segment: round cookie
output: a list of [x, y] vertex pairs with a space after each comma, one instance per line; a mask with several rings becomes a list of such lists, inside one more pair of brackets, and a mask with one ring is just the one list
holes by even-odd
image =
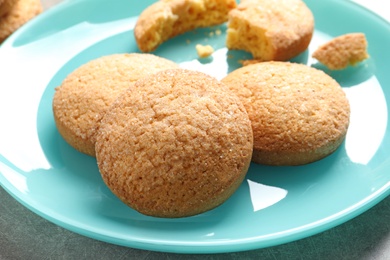
[[158, 217], [168, 217], [172, 218], [196, 215], [216, 207], [228, 199], [241, 184], [247, 172], [251, 160], [253, 141], [251, 126], [246, 110], [238, 98], [217, 80], [200, 72], [179, 69], [163, 71], [138, 81], [118, 98], [102, 120], [97, 136], [96, 147], [97, 162], [103, 179], [112, 192], [128, 205], [143, 214]]
[[77, 150], [91, 156], [95, 156], [95, 143], [96, 133], [101, 117], [108, 108], [119, 95], [123, 91], [140, 78], [159, 71], [171, 68], [178, 68], [177, 64], [169, 60], [150, 54], [134, 54], [115, 54], [102, 57], [95, 59], [81, 66], [67, 76], [60, 86], [56, 89], [53, 100], [53, 111], [57, 129], [66, 141]]
[[286, 61], [298, 55], [307, 49], [311, 41], [314, 30], [314, 18], [310, 9], [300, 0], [244, 0], [237, 7], [229, 13], [229, 18], [226, 44], [229, 49], [235, 49], [244, 50], [250, 52], [254, 59], [265, 61], [277, 60], [280, 61]]
[[0, 18], [4, 15], [8, 13], [18, 0], [0, 0]]
[[[0, 43], [3, 41], [20, 27], [33, 18], [42, 12], [43, 9], [40, 0], [16, 0], [10, 8], [7, 13], [0, 17]], [[11, 4], [11, 0], [5, 0], [2, 5], [6, 4], [7, 1]]]
[[175, 36], [200, 27], [206, 27], [221, 24], [227, 21], [229, 11], [236, 7], [236, 0], [161, 0], [149, 6], [142, 12], [137, 21], [134, 31], [136, 41], [140, 50], [144, 52], [150, 52], [154, 50], [165, 41]]
[[344, 92], [338, 83], [324, 72], [302, 64], [283, 62], [264, 62], [243, 67], [227, 75], [222, 81], [239, 96], [247, 110], [252, 126], [254, 137], [254, 148], [252, 161], [262, 164], [273, 165], [300, 165], [310, 163], [325, 157], [337, 149], [344, 139], [349, 124], [350, 108], [349, 103]]

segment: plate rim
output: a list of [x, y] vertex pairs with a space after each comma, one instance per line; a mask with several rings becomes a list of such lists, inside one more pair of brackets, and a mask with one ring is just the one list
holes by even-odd
[[[156, 242], [152, 243], [148, 242], [131, 241], [131, 246], [127, 241], [123, 241], [119, 238], [111, 238], [116, 241], [115, 244], [147, 250], [181, 253], [211, 253], [234, 252], [246, 250], [257, 249], [282, 244], [317, 234], [341, 224], [361, 214], [377, 204], [390, 195], [390, 181], [364, 199], [342, 211], [342, 213], [335, 214], [329, 217], [325, 222], [321, 220], [319, 224], [311, 223], [302, 227], [295, 231], [291, 231], [287, 230], [288, 236], [276, 237], [271, 240], [267, 240], [266, 244], [262, 239], [254, 238], [244, 241], [242, 239], [219, 242], [210, 243], [210, 241], [197, 244], [184, 244], [179, 246], [171, 244], [165, 244], [162, 242], [156, 246]], [[0, 177], [0, 184], [5, 190], [9, 194], [20, 203], [33, 212], [55, 224], [79, 234], [109, 243], [113, 243], [106, 240], [104, 235], [95, 233], [91, 230], [82, 229], [54, 217], [46, 212], [39, 210], [42, 207], [34, 207], [32, 203], [28, 203], [28, 199], [23, 199], [23, 195], [2, 174]], [[2, 48], [10, 44], [22, 33], [35, 23], [45, 19], [49, 16], [61, 11], [72, 5], [76, 5], [81, 2], [91, 1], [93, 0], [65, 0], [41, 14], [23, 26], [0, 45], [0, 56]], [[343, 4], [347, 6], [352, 5], [357, 6], [368, 15], [378, 18], [388, 26], [390, 32], [390, 22], [386, 20], [372, 11], [355, 2], [345, 0]], [[386, 135], [390, 133], [386, 129]], [[261, 245], [256, 245], [260, 243], [264, 243]], [[220, 246], [217, 248], [212, 248], [216, 246]], [[278, 242], [273, 241], [278, 239]], [[314, 226], [315, 228], [308, 226]]]

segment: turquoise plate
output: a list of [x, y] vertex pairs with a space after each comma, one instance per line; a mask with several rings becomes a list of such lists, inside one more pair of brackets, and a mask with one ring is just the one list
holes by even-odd
[[[138, 14], [153, 1], [103, 0], [74, 0], [64, 2], [41, 15], [13, 34], [0, 48], [0, 173], [0, 184], [21, 203], [36, 213], [62, 227], [92, 238], [124, 246], [149, 250], [186, 253], [212, 253], [248, 250], [277, 245], [310, 236], [345, 222], [370, 208], [390, 194], [390, 135], [388, 127], [390, 88], [389, 60], [390, 24], [365, 9], [348, 1], [332, 0], [323, 1], [311, 0], [306, 1], [316, 17], [316, 31], [309, 50], [293, 60], [323, 69], [316, 61], [310, 58], [312, 52], [320, 44], [338, 35], [351, 32], [364, 32], [368, 38], [370, 58], [358, 66], [339, 72], [329, 72], [344, 88], [350, 101], [352, 110], [350, 128], [345, 141], [335, 153], [320, 161], [301, 167], [269, 167], [252, 164], [247, 177], [239, 189], [226, 203], [211, 211], [197, 216], [179, 219], [160, 219], [141, 215], [123, 204], [105, 186], [99, 174], [95, 159], [79, 153], [69, 146], [59, 135], [54, 124], [51, 106], [54, 90], [71, 71], [90, 60], [104, 55], [138, 51], [132, 32]], [[217, 30], [225, 31], [225, 25], [187, 33], [163, 44], [155, 53], [180, 63], [183, 67], [200, 70], [220, 78], [239, 66], [238, 60], [249, 58], [247, 53], [227, 50], [224, 46], [225, 36], [216, 34]], [[198, 61], [194, 46], [198, 43], [211, 45], [216, 49], [212, 58]]]

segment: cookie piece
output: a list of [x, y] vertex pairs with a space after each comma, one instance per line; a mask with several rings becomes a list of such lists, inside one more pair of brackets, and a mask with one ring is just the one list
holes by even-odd
[[77, 150], [91, 156], [95, 156], [95, 147], [96, 131], [103, 114], [118, 96], [134, 82], [143, 77], [156, 72], [170, 68], [178, 68], [177, 64], [169, 60], [150, 54], [134, 54], [114, 54], [98, 58], [83, 65], [70, 74], [56, 90], [53, 100], [53, 109], [55, 122], [58, 130], [65, 140]]
[[355, 65], [360, 62], [368, 58], [367, 48], [368, 44], [364, 33], [350, 33], [343, 35], [339, 36], [320, 46], [311, 56], [316, 59], [331, 70], [341, 70], [346, 68], [350, 65]]
[[241, 2], [236, 9], [232, 10], [229, 14], [229, 18], [226, 44], [229, 49], [234, 49], [243, 50], [251, 53], [254, 59], [265, 61], [277, 60], [278, 61], [286, 61], [298, 55], [307, 49], [311, 41], [314, 30], [314, 18], [310, 9], [300, 0], [247, 0]]
[[189, 216], [201, 213], [216, 207], [228, 199], [241, 184], [247, 172], [252, 154], [253, 138], [250, 121], [244, 107], [238, 98], [217, 80], [200, 72], [178, 69], [160, 72], [138, 81], [118, 98], [102, 120], [97, 137], [96, 147], [97, 161], [103, 179], [112, 192], [132, 208], [146, 215], [172, 218]]
[[[14, 32], [23, 25], [36, 16], [41, 13], [43, 9], [40, 0], [16, 0], [10, 8], [7, 13], [0, 17], [0, 43], [2, 42], [7, 38]], [[7, 1], [11, 5], [11, 1], [5, 0], [2, 5], [6, 4]]]
[[14, 5], [18, 0], [0, 0], [0, 17], [1, 17], [9, 12]]
[[301, 165], [316, 161], [327, 156], [337, 149], [344, 139], [349, 124], [350, 108], [346, 95], [338, 83], [324, 72], [302, 64], [271, 61], [245, 66], [227, 75], [222, 81], [239, 96], [247, 110], [252, 126], [254, 134], [254, 148], [252, 161], [262, 164], [273, 165]]
[[134, 30], [135, 39], [140, 50], [144, 52], [150, 52], [155, 50], [160, 44], [173, 37], [199, 27], [205, 27], [217, 25], [227, 21], [229, 11], [237, 6], [235, 0], [160, 0], [146, 8], [139, 17]]
[[197, 44], [195, 47], [199, 58], [206, 58], [210, 56], [214, 53], [214, 48], [210, 45], [205, 45]]

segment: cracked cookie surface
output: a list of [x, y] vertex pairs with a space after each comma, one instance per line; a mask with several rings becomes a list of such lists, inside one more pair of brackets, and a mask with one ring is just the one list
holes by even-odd
[[88, 62], [75, 70], [65, 78], [61, 85], [56, 90], [53, 100], [53, 107], [54, 117], [57, 128], [62, 136], [72, 147], [81, 152], [95, 157], [95, 148], [96, 132], [99, 126], [100, 121], [105, 112], [118, 96], [137, 80], [143, 77], [159, 71], [171, 68], [178, 68], [178, 65], [172, 61], [150, 54], [141, 54], [134, 53], [130, 54], [114, 54], [98, 58]]
[[143, 214], [160, 217], [181, 217], [195, 215], [216, 207], [228, 199], [243, 181], [249, 166], [252, 154], [253, 138], [250, 122], [244, 107], [238, 98], [217, 80], [200, 72], [179, 69], [163, 71], [138, 81], [119, 98], [105, 115], [101, 123], [96, 144], [97, 160], [102, 177], [106, 184], [122, 201]]
[[344, 139], [349, 125], [350, 107], [346, 95], [338, 83], [324, 72], [302, 64], [283, 62], [264, 62], [246, 66], [232, 72], [222, 80], [231, 90], [239, 96], [247, 110], [252, 125], [254, 136], [254, 142], [253, 161], [261, 164], [278, 165], [298, 165], [310, 163], [325, 157], [337, 149]]

